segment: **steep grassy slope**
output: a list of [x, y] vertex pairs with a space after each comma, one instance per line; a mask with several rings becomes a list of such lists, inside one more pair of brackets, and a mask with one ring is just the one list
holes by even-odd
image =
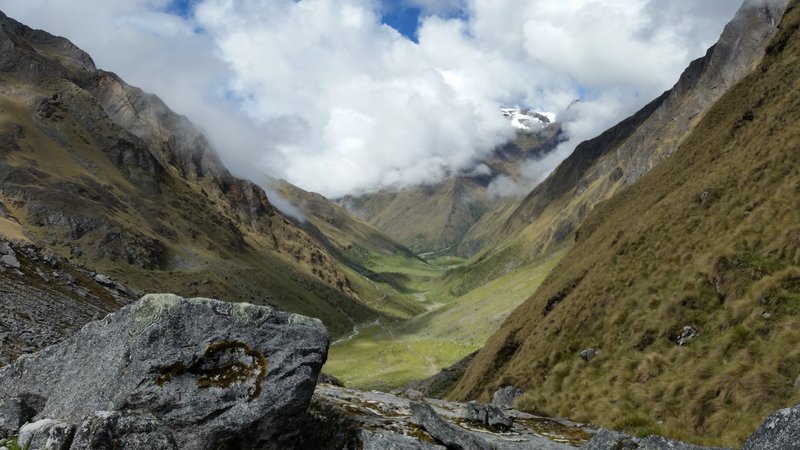
[[423, 312], [424, 308], [407, 295], [412, 276], [439, 276], [442, 272], [437, 268], [432, 266], [405, 247], [389, 238], [375, 228], [352, 215], [339, 205], [318, 194], [306, 191], [283, 180], [269, 180], [269, 187], [273, 192], [291, 203], [302, 215], [295, 220], [296, 225], [304, 230], [322, 244], [329, 253], [357, 274], [352, 279], [363, 277], [378, 291], [374, 294], [382, 298], [381, 302], [373, 302], [369, 305], [396, 317], [406, 318]]
[[725, 29], [718, 42], [705, 56], [691, 63], [674, 87], [630, 117], [597, 137], [578, 145], [574, 152], [542, 183], [538, 186], [510, 213], [506, 213], [507, 219], [487, 243], [471, 278], [483, 278], [481, 282], [503, 274], [506, 267], [516, 267], [549, 252], [566, 240], [571, 240], [574, 233], [595, 205], [628, 186], [675, 151], [702, 118], [710, 106], [731, 86], [751, 72], [760, 59], [783, 12], [786, 1], [748, 0]]
[[[800, 371], [800, 83], [800, 4], [793, 0], [759, 68], [734, 87], [709, 110], [678, 150], [635, 184], [596, 208], [578, 231], [577, 243], [533, 296], [515, 311], [479, 354], [451, 395], [456, 398], [487, 398], [497, 387], [511, 383], [528, 390], [518, 406], [640, 432], [656, 432], [731, 445], [740, 444], [766, 414], [777, 408], [800, 402], [796, 381]], [[698, 331], [696, 339], [678, 346], [678, 337], [686, 326]], [[595, 348], [600, 353], [587, 364], [577, 355], [582, 349]]]
[[341, 199], [340, 203], [353, 213], [417, 253], [455, 254], [463, 239], [468, 236], [468, 242], [459, 250], [462, 257], [474, 254], [496, 228], [502, 225], [502, 221], [487, 221], [472, 237], [471, 229], [484, 215], [505, 205], [505, 200], [491, 197], [486, 189], [495, 177], [503, 175], [519, 181], [521, 164], [528, 159], [542, 157], [557, 145], [560, 135], [560, 125], [553, 124], [542, 131], [533, 133], [520, 132], [515, 140], [497, 148], [483, 163], [489, 171], [470, 174], [462, 174], [436, 184], [413, 187], [397, 191], [387, 190], [354, 197], [350, 196]]
[[366, 283], [360, 293], [355, 291], [348, 274], [312, 237], [276, 212], [260, 187], [231, 175], [218, 160], [206, 139], [187, 119], [174, 113], [157, 98], [125, 83], [114, 74], [96, 69], [90, 57], [65, 39], [26, 27], [0, 14], [0, 199], [10, 237], [24, 237], [50, 248], [77, 263], [98, 269], [140, 290], [155, 290], [266, 303], [323, 319], [335, 335], [349, 330], [353, 323], [377, 316], [363, 301], [380, 295]]

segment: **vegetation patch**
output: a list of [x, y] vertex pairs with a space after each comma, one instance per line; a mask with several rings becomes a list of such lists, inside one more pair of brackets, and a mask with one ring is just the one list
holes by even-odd
[[179, 362], [162, 369], [155, 379], [157, 385], [162, 386], [187, 373], [193, 375], [199, 388], [219, 387], [226, 388], [236, 383], [241, 383], [254, 377], [254, 385], [248, 397], [248, 402], [258, 398], [261, 393], [261, 384], [266, 376], [268, 363], [267, 359], [262, 353], [239, 341], [221, 341], [209, 345], [203, 356], [189, 366]]

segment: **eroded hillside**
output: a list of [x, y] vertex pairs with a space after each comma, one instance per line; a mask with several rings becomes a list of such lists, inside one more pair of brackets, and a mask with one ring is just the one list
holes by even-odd
[[97, 70], [91, 58], [65, 39], [34, 30], [2, 15], [0, 24], [0, 209], [16, 235], [47, 247], [79, 264], [87, 265], [139, 289], [264, 302], [323, 319], [335, 334], [351, 329], [353, 323], [376, 315], [360, 301], [362, 295], [375, 296], [371, 291], [355, 292], [348, 274], [318, 242], [274, 209], [259, 186], [232, 176], [219, 161], [205, 137], [185, 117], [175, 114], [159, 98], [130, 86], [113, 73]]

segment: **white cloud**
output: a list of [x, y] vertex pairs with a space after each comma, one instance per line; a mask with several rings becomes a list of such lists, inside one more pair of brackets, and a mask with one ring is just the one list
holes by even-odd
[[380, 22], [383, 5], [375, 0], [199, 0], [188, 19], [166, 12], [170, 0], [102, 1], [0, 0], [0, 9], [27, 24], [69, 37], [93, 56], [100, 67], [117, 72], [130, 83], [159, 94], [170, 106], [202, 125], [233, 171], [261, 182], [263, 171], [329, 196], [393, 186], [433, 182], [454, 173], [468, 172], [494, 147], [514, 134], [497, 110], [500, 105], [524, 105], [561, 114], [579, 94], [585, 101], [563, 118], [571, 140], [546, 160], [529, 164], [524, 170], [533, 182], [545, 175], [582, 139], [591, 137], [628, 115], [672, 85], [688, 63], [712, 44], [738, 5], [738, 1], [574, 0], [559, 2], [540, 0], [403, 0], [424, 10], [416, 44]]

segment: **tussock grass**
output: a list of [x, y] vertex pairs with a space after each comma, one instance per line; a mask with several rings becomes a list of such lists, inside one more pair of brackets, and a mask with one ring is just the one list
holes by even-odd
[[[800, 31], [800, 10], [794, 1], [772, 46], [759, 69], [727, 93], [702, 119], [677, 151], [631, 187], [596, 207], [578, 231], [578, 242], [540, 287], [489, 340], [452, 394], [456, 398], [478, 398], [485, 401], [499, 385], [515, 384], [528, 390], [517, 406], [534, 411], [573, 417], [639, 434], [655, 433], [708, 445], [739, 446], [764, 418], [778, 408], [800, 403], [800, 391], [793, 386], [800, 372], [798, 339], [800, 332], [800, 202]], [[685, 345], [677, 345], [677, 337], [685, 325], [698, 329], [697, 337]], [[586, 364], [576, 353], [587, 346], [599, 349], [599, 355]]]

